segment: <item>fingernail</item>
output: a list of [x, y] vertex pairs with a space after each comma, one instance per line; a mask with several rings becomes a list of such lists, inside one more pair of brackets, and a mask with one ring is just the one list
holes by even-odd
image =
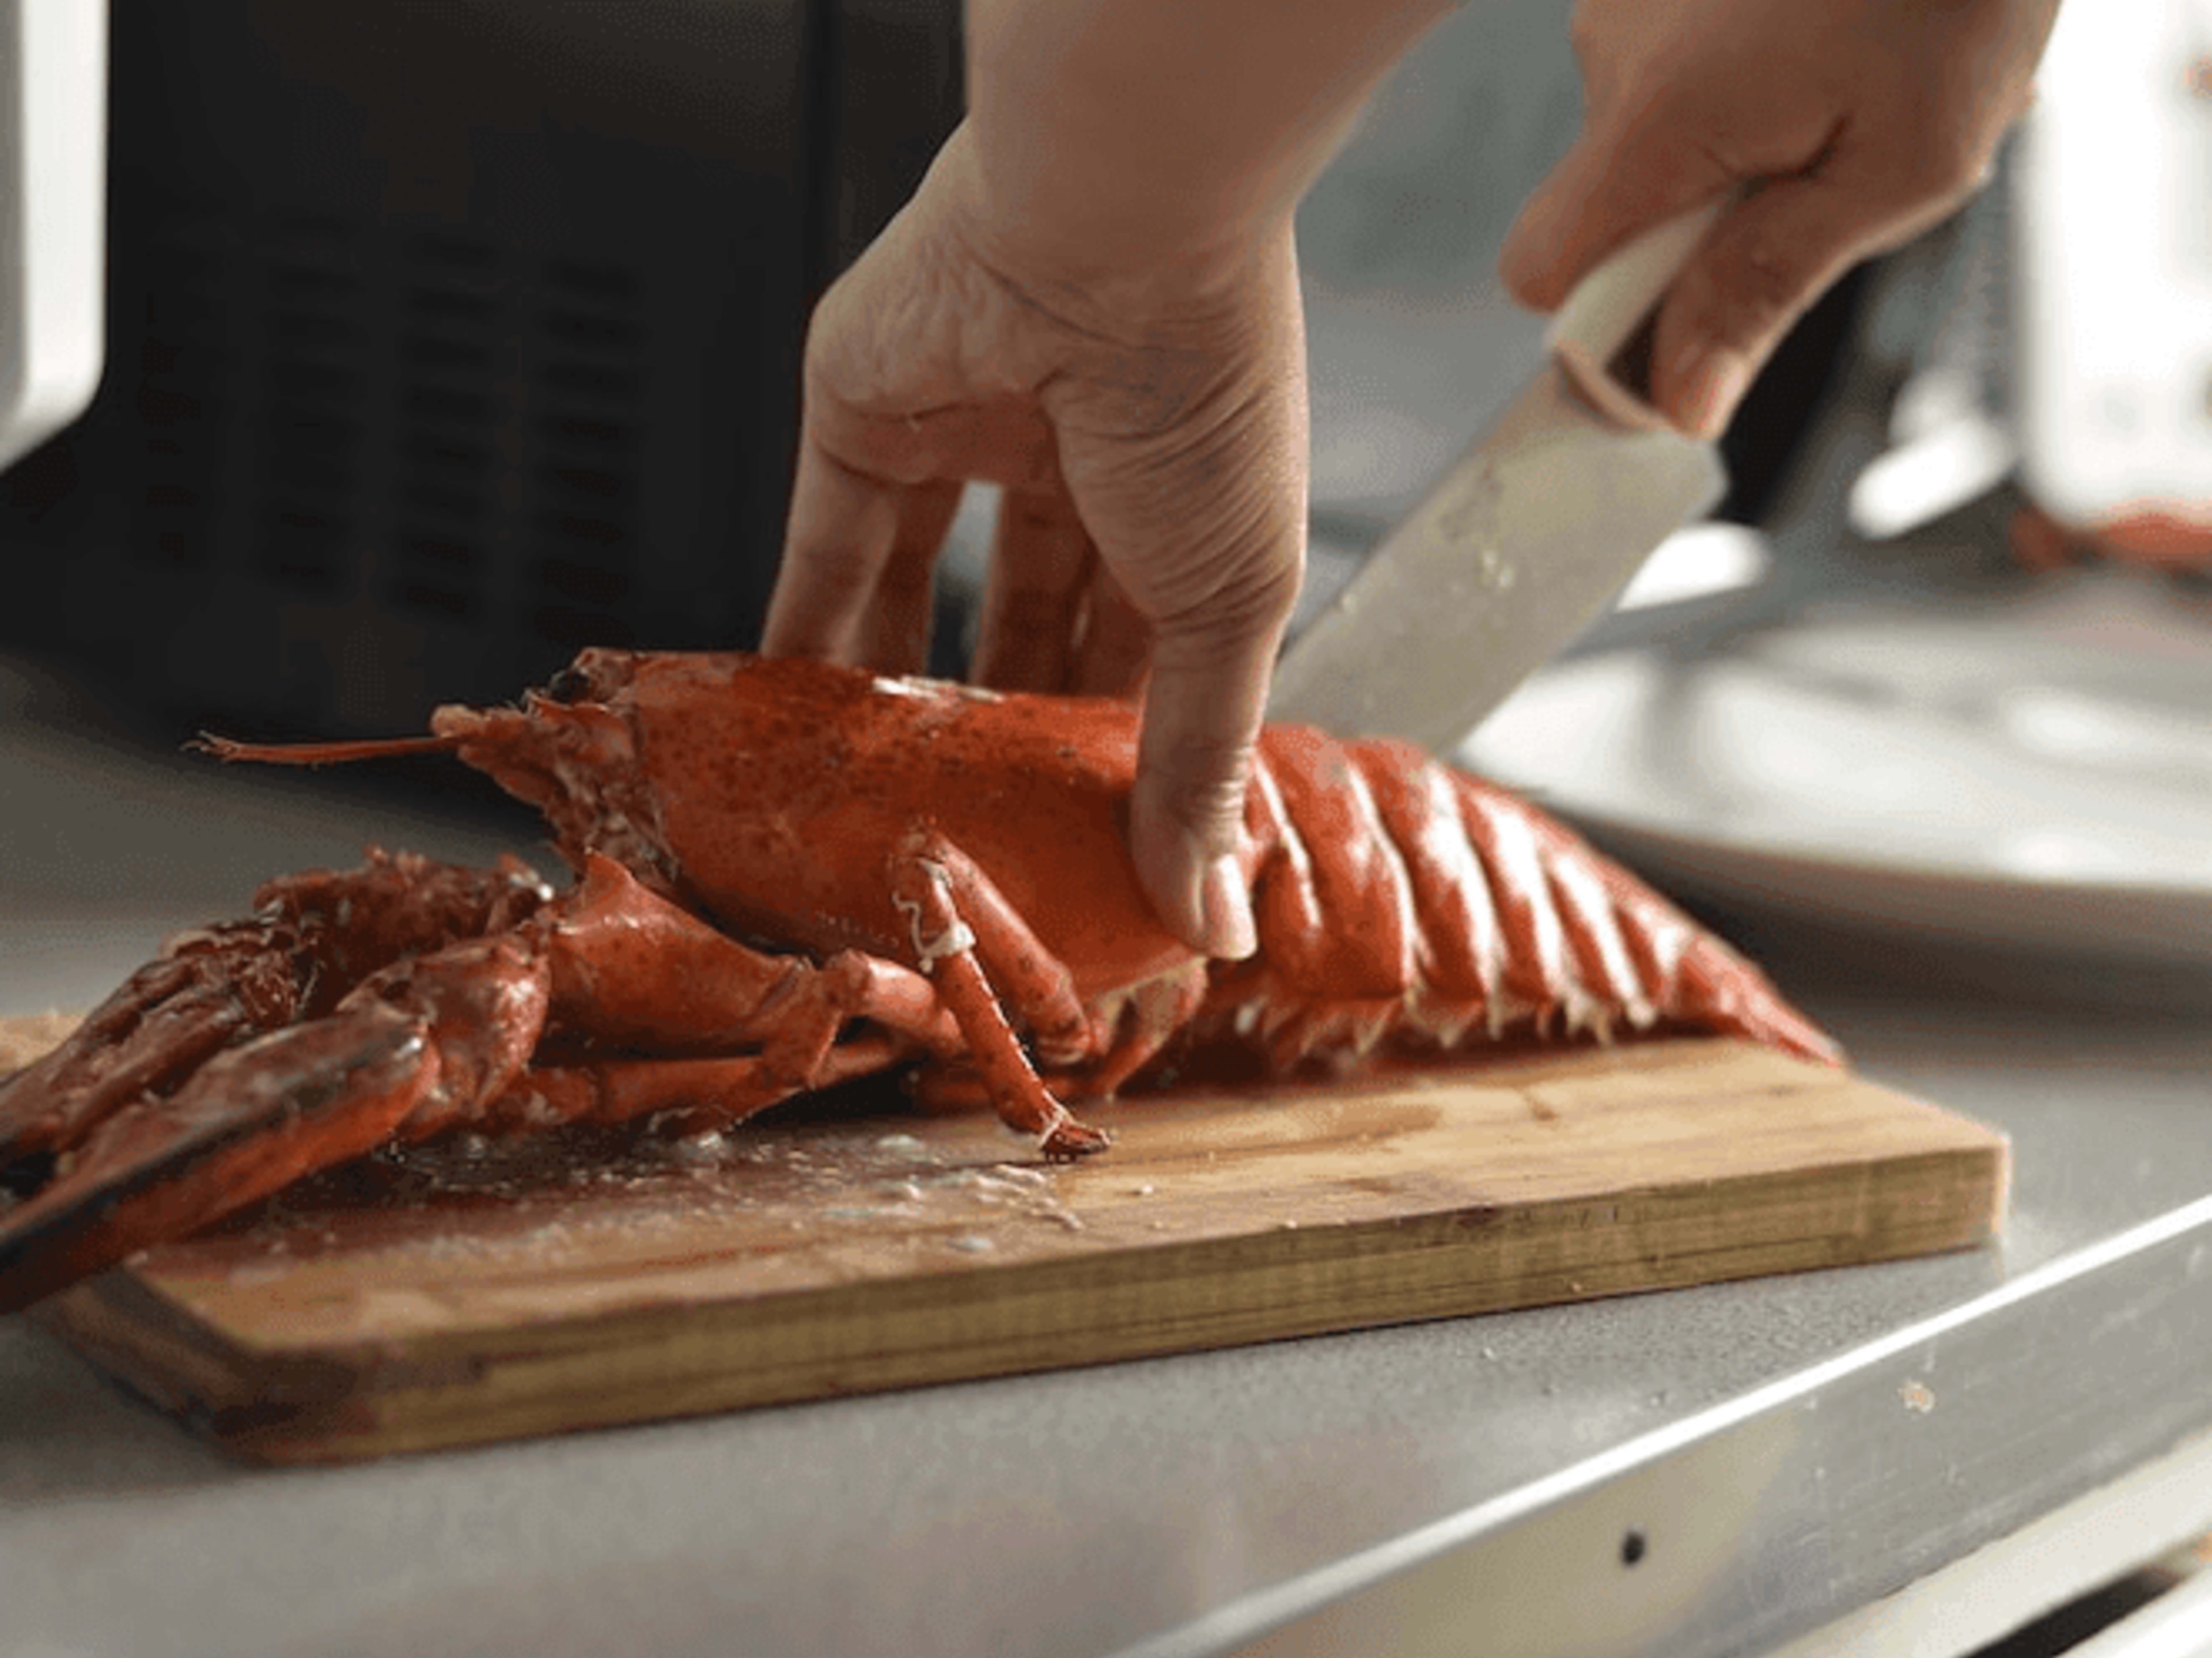
[[1209, 955], [1221, 959], [1241, 960], [1254, 955], [1257, 948], [1256, 930], [1245, 877], [1236, 856], [1224, 853], [1212, 860], [1206, 869], [1200, 896]]
[[1704, 440], [1715, 440], [1723, 434], [1749, 386], [1753, 375], [1752, 363], [1741, 354], [1726, 347], [1693, 348], [1684, 353], [1674, 404], [1690, 431]]

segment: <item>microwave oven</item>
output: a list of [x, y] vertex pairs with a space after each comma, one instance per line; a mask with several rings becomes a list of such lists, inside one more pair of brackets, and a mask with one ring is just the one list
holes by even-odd
[[0, 477], [0, 560], [15, 595], [0, 611], [0, 645], [60, 656], [104, 682], [112, 702], [248, 733], [374, 733], [414, 729], [437, 701], [503, 701], [588, 643], [715, 648], [753, 642], [773, 574], [795, 439], [799, 355], [811, 301], [910, 191], [960, 111], [958, 0], [112, 0], [110, 19], [106, 369], [85, 416]]

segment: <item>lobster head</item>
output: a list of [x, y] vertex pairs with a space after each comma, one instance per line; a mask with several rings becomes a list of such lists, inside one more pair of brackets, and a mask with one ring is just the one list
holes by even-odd
[[592, 648], [514, 708], [440, 708], [431, 723], [439, 743], [543, 812], [572, 869], [594, 853], [614, 858], [652, 889], [746, 934], [790, 941], [821, 953], [848, 946], [890, 953], [906, 934], [884, 877], [889, 855], [920, 831], [939, 831], [972, 855], [1060, 953], [1092, 966], [1078, 979], [1131, 983], [1188, 957], [1143, 898], [1120, 826], [1136, 767], [1137, 710], [1121, 702], [1006, 695], [938, 681], [888, 678], [819, 662], [729, 653], [680, 654]]

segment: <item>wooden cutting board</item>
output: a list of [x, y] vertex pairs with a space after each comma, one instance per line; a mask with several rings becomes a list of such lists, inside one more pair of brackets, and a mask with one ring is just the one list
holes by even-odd
[[771, 1121], [691, 1139], [601, 1131], [501, 1143], [466, 1137], [320, 1176], [200, 1238], [166, 1247], [48, 1303], [35, 1315], [125, 1382], [245, 1455], [275, 1461], [341, 1460], [925, 1383], [1095, 1363], [1930, 1253], [1985, 1241], [2002, 1223], [2008, 1150], [2000, 1133], [1850, 1076], [1725, 1041], [1671, 1041], [1319, 1086], [1134, 1098], [1087, 1114], [1119, 1137], [1109, 1154], [1079, 1165], [1047, 1165], [990, 1120], [891, 1114]]

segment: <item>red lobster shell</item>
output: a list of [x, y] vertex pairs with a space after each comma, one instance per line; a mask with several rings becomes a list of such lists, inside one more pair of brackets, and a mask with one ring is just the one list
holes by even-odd
[[428, 748], [451, 751], [543, 810], [579, 882], [558, 896], [518, 862], [473, 872], [374, 852], [360, 871], [281, 878], [258, 893], [256, 916], [175, 939], [49, 1057], [0, 1085], [0, 1308], [16, 1305], [386, 1140], [415, 1141], [461, 1123], [506, 1129], [678, 1110], [730, 1121], [796, 1093], [918, 1059], [926, 1090], [981, 1092], [1053, 1156], [1080, 1156], [1106, 1143], [1060, 1101], [1109, 1094], [1168, 1052], [1242, 1044], [1275, 1074], [1390, 1048], [1462, 1049], [1522, 1031], [1559, 1039], [1667, 1028], [1728, 1033], [1826, 1060], [1835, 1050], [1750, 964], [1559, 825], [1505, 793], [1391, 742], [1336, 742], [1305, 727], [1268, 729], [1248, 796], [1245, 853], [1261, 944], [1249, 962], [1205, 962], [1163, 930], [1139, 890], [1119, 818], [1135, 768], [1136, 711], [1125, 702], [996, 694], [794, 660], [592, 650], [515, 709], [441, 708], [428, 738], [269, 750], [214, 744], [226, 756], [314, 763]]

